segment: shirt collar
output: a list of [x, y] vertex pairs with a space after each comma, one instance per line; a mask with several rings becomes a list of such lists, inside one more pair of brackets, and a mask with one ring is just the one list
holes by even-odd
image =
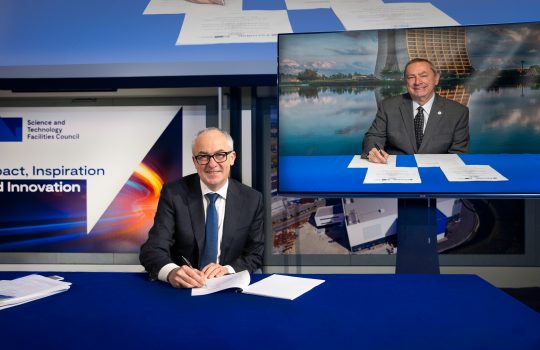
[[[433, 95], [422, 107], [428, 116], [429, 116], [432, 106], [434, 102], [435, 96], [435, 92]], [[413, 101], [413, 110], [416, 113], [417, 108], [421, 106], [420, 105], [415, 101]]]
[[213, 191], [209, 189], [207, 185], [201, 180], [200, 181], [201, 191], [203, 196], [204, 196], [209, 193], [215, 193], [219, 194], [222, 198], [226, 199], [229, 181], [228, 178], [226, 182], [218, 191]]

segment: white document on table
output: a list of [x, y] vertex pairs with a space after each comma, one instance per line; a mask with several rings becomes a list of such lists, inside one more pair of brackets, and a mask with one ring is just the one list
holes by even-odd
[[430, 167], [453, 166], [464, 166], [465, 164], [461, 158], [456, 154], [415, 154], [414, 156], [418, 167]]
[[210, 294], [227, 289], [239, 289], [243, 294], [248, 294], [292, 300], [312, 289], [318, 285], [324, 282], [324, 280], [280, 275], [272, 275], [250, 285], [250, 276], [247, 270], [237, 273], [207, 280], [206, 286], [192, 289], [192, 296], [200, 296]]
[[457, 25], [460, 24], [430, 3], [401, 3], [381, 4], [376, 1], [366, 0], [362, 1], [348, 0], [332, 0], [331, 4], [334, 12], [340, 20], [347, 30], [370, 29], [386, 29], [397, 28], [420, 27], [445, 26]]
[[0, 310], [10, 307], [15, 306], [52, 295], [68, 290], [72, 283], [56, 280], [36, 274], [34, 274], [11, 280], [0, 280]]
[[481, 181], [508, 181], [508, 179], [494, 169], [488, 165], [467, 165], [458, 167], [452, 166], [441, 166], [441, 170], [444, 174], [449, 182], [454, 182]]
[[285, 0], [286, 6], [288, 10], [311, 9], [326, 8], [330, 8], [330, 0]]
[[208, 279], [206, 281], [206, 285], [202, 287], [192, 289], [192, 296], [198, 296], [210, 294], [227, 289], [235, 288], [243, 290], [245, 288], [249, 286], [250, 280], [249, 271], [245, 270], [234, 274], [226, 275], [221, 277]]
[[276, 42], [278, 33], [291, 33], [292, 30], [286, 10], [266, 11], [251, 11], [232, 10], [228, 11], [203, 11], [191, 12], [185, 17], [176, 45], [191, 45], [214, 44], [237, 43]]
[[361, 155], [355, 155], [352, 159], [347, 167], [348, 168], [359, 168], [380, 167], [380, 166], [395, 167], [396, 165], [396, 159], [397, 159], [396, 155], [389, 155], [388, 160], [387, 158], [387, 163], [384, 164], [380, 163], [374, 163], [370, 162], [366, 159], [362, 159]]
[[419, 175], [418, 168], [414, 167], [369, 167], [363, 182], [365, 184], [389, 184], [396, 183], [407, 184], [422, 183]]
[[241, 292], [247, 294], [293, 300], [326, 281], [318, 279], [273, 274], [249, 286]]

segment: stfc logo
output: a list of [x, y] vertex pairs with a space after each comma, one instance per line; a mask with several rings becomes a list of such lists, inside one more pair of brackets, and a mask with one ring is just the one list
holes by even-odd
[[2, 118], [0, 115], [0, 142], [22, 142], [22, 118]]

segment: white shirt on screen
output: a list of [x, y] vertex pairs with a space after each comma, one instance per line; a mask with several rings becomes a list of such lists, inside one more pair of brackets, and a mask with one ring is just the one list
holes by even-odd
[[[429, 101], [422, 106], [421, 107], [424, 109], [424, 117], [423, 130], [425, 133], [425, 127], [426, 127], [430, 112], [435, 98], [435, 94], [434, 94]], [[417, 102], [413, 101], [413, 109], [414, 113], [413, 114], [413, 119], [415, 115], [416, 117], [417, 112], [417, 108], [420, 107], [420, 106]]]

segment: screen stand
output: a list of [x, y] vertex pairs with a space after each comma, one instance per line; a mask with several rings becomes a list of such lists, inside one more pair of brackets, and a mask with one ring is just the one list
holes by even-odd
[[436, 198], [426, 199], [419, 199], [403, 198], [398, 200], [397, 254], [396, 263], [396, 273], [401, 274], [407, 273], [422, 274], [440, 274], [438, 255], [437, 252], [437, 241]]

